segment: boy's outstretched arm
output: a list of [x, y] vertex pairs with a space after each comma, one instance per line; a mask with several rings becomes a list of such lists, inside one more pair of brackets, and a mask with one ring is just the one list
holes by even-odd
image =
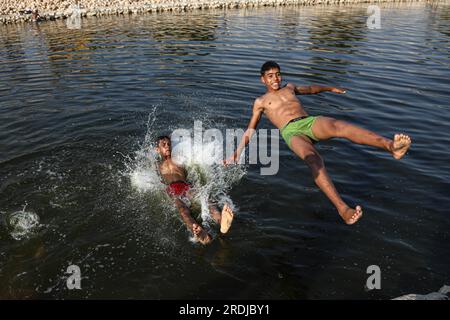
[[241, 141], [233, 155], [224, 161], [224, 164], [230, 164], [237, 163], [243, 150], [250, 140], [254, 133], [263, 113], [263, 107], [260, 99], [258, 98], [254, 101], [253, 109], [253, 113], [249, 123], [247, 129], [244, 134]]
[[315, 85], [312, 85], [308, 86], [295, 86], [295, 93], [298, 95], [312, 94], [316, 94], [321, 92], [328, 91], [343, 94], [341, 93], [346, 93], [346, 90], [341, 88], [334, 87], [330, 87]]

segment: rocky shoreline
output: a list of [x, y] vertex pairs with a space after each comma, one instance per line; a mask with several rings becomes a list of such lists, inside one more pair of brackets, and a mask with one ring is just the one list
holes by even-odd
[[13, 0], [2, 0], [0, 3], [0, 24], [4, 24], [61, 19], [65, 19], [72, 16], [75, 13], [82, 17], [91, 16], [134, 14], [168, 11], [183, 11], [205, 9], [245, 8], [263, 6], [307, 5], [328, 4], [378, 3], [387, 2], [407, 2], [428, 1], [426, 0], [27, 0], [23, 1]]

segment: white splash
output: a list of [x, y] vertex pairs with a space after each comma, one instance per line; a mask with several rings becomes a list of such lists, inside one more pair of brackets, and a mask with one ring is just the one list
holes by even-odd
[[[193, 200], [201, 204], [201, 214], [203, 226], [207, 227], [211, 221], [208, 207], [210, 203], [214, 203], [221, 209], [224, 204], [228, 203], [233, 210], [236, 210], [235, 206], [228, 193], [232, 186], [238, 182], [245, 174], [245, 167], [241, 166], [225, 166], [221, 164], [220, 153], [222, 146], [216, 141], [204, 143], [191, 143], [188, 141], [177, 141], [175, 139], [172, 143], [172, 158], [174, 162], [185, 167], [187, 171], [187, 179], [193, 186], [195, 196]], [[128, 171], [132, 186], [137, 190], [141, 192], [148, 192], [163, 193], [166, 187], [161, 181], [158, 171], [158, 155], [155, 149], [154, 139], [158, 136], [153, 127], [156, 117], [153, 112], [149, 117], [145, 139], [139, 150], [135, 152], [135, 157], [129, 161], [128, 167]], [[162, 201], [167, 197], [156, 197]]]
[[10, 214], [8, 218], [8, 225], [11, 230], [10, 234], [13, 239], [17, 240], [21, 240], [29, 237], [35, 229], [35, 228], [39, 226], [40, 220], [39, 216], [35, 213], [31, 211], [25, 211], [26, 204], [22, 211], [18, 211]]
[[148, 191], [153, 192], [163, 190], [164, 186], [158, 173], [157, 166], [156, 156], [156, 152], [150, 149], [146, 150], [142, 149], [136, 152], [136, 158], [134, 162], [134, 167], [130, 173], [130, 177], [132, 185], [140, 192], [146, 192]]

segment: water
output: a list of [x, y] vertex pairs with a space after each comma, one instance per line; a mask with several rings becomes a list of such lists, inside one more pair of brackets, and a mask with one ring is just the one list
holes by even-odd
[[12, 238], [16, 240], [21, 240], [25, 238], [33, 235], [33, 233], [39, 225], [39, 217], [36, 213], [32, 212], [25, 211], [26, 205], [22, 211], [18, 211], [11, 214], [9, 216], [7, 219], [7, 224], [10, 229], [9, 233]]
[[[209, 299], [213, 298], [256, 299], [386, 299], [409, 293], [430, 293], [449, 283], [449, 143], [450, 5], [443, 2], [431, 4], [388, 4], [381, 6], [382, 30], [369, 30], [366, 26], [366, 6], [289, 7], [187, 12], [85, 19], [81, 30], [68, 30], [63, 21], [0, 27], [0, 298], [88, 298]], [[365, 216], [356, 226], [346, 227], [323, 194], [315, 187], [307, 167], [280, 142], [280, 170], [276, 176], [261, 176], [257, 164], [232, 173], [201, 166], [202, 174], [213, 172], [202, 186], [211, 191], [218, 176], [218, 198], [232, 201], [237, 215], [229, 235], [218, 239], [206, 248], [189, 241], [189, 235], [155, 179], [145, 155], [152, 137], [180, 128], [192, 129], [194, 120], [200, 120], [207, 128], [244, 128], [248, 123], [254, 98], [265, 92], [257, 74], [262, 62], [274, 58], [281, 64], [285, 82], [332, 85], [348, 88], [347, 95], [325, 94], [301, 97], [310, 114], [320, 114], [354, 122], [390, 137], [401, 130], [411, 135], [414, 144], [402, 162], [380, 151], [338, 140], [318, 144], [330, 174], [347, 202], [364, 206]], [[382, 273], [381, 290], [366, 291], [367, 266], [378, 265]], [[67, 290], [67, 266], [78, 264], [82, 273], [81, 290]], [[15, 238], [9, 218], [19, 212], [23, 235]], [[265, 118], [259, 128], [272, 128]]]

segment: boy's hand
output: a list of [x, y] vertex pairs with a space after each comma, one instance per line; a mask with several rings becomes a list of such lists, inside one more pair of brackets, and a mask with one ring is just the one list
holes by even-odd
[[223, 164], [225, 165], [236, 164], [236, 157], [237, 156], [233, 155], [227, 159], [223, 160]]
[[342, 94], [346, 93], [346, 90], [342, 88], [339, 88], [333, 87], [331, 91], [337, 93]]

